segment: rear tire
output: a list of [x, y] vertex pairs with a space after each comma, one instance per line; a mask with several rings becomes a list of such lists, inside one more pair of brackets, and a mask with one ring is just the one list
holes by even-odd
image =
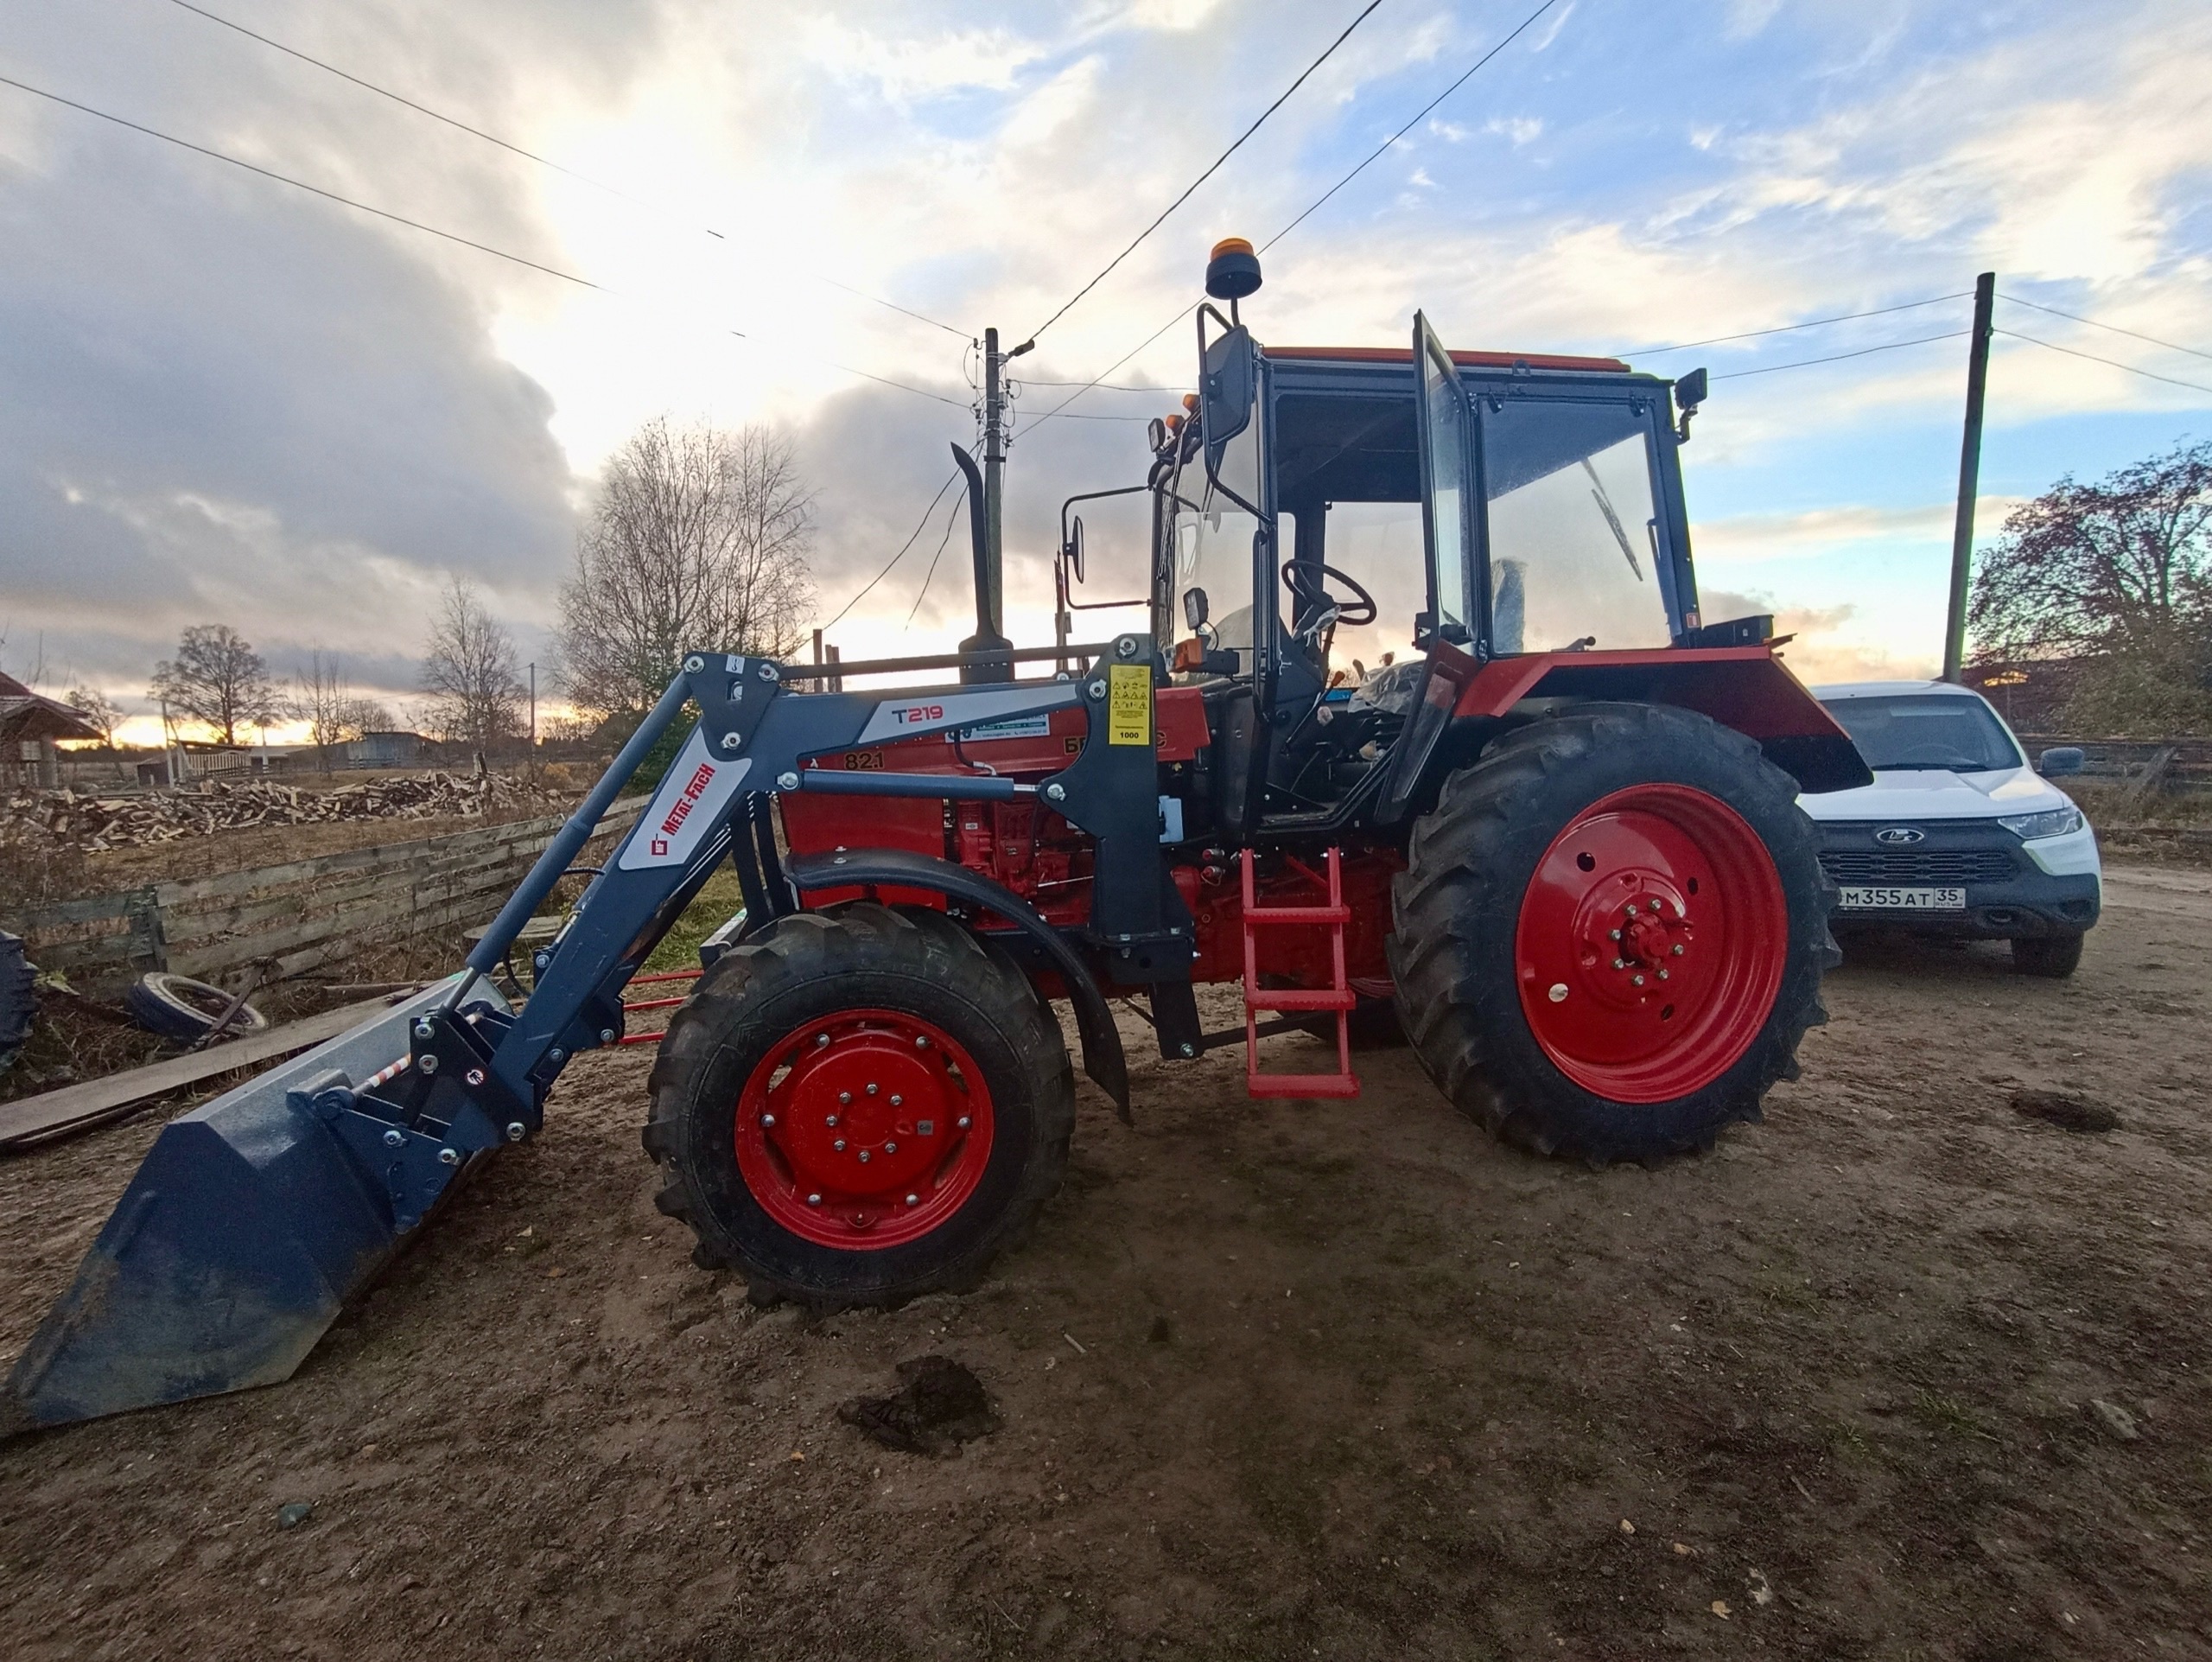
[[2077, 933], [2054, 936], [2013, 938], [2010, 942], [2015, 969], [2024, 974], [2062, 979], [2073, 974], [2080, 964], [2086, 936]]
[[1449, 1099], [1501, 1138], [1536, 1153], [1578, 1156], [1597, 1165], [1706, 1149], [1727, 1124], [1758, 1119], [1769, 1086], [1796, 1076], [1796, 1049], [1806, 1028], [1824, 1022], [1820, 978], [1840, 957], [1827, 927], [1834, 890], [1818, 864], [1813, 826], [1796, 805], [1796, 785], [1745, 736], [1694, 713], [1661, 704], [1591, 704], [1516, 729], [1445, 782], [1436, 809], [1415, 825], [1407, 870], [1394, 881], [1393, 960], [1400, 1016], [1427, 1071]]
[[781, 919], [717, 959], [671, 1023], [650, 1081], [654, 1106], [642, 1140], [668, 1180], [656, 1203], [696, 1232], [695, 1262], [741, 1272], [756, 1303], [790, 1299], [823, 1311], [859, 1305], [894, 1306], [926, 1292], [972, 1288], [995, 1256], [1018, 1239], [1063, 1178], [1074, 1118], [1073, 1072], [1058, 1025], [1013, 963], [939, 914], [864, 901]]

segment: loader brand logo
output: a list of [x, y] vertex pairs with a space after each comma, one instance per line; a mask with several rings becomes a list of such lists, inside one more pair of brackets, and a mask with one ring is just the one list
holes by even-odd
[[890, 737], [914, 735], [947, 726], [968, 728], [1032, 715], [1076, 704], [1082, 696], [1078, 685], [1071, 684], [1015, 685], [991, 691], [949, 694], [938, 699], [880, 703], [861, 730], [846, 742], [855, 748], [864, 748]]
[[682, 863], [689, 860], [712, 831], [752, 765], [750, 759], [717, 762], [709, 755], [705, 731], [696, 729], [663, 782], [649, 811], [625, 845], [617, 863], [621, 869], [632, 869]]
[[712, 764], [702, 763], [690, 778], [676, 803], [660, 825], [661, 837], [653, 839], [655, 854], [666, 854], [667, 840], [677, 834], [713, 780], [716, 770]]
[[1152, 742], [1152, 687], [1149, 665], [1113, 665], [1109, 669], [1108, 742], [1111, 745], [1149, 746]]
[[1874, 840], [1878, 844], [1889, 846], [1902, 846], [1919, 844], [1925, 839], [1925, 831], [1912, 826], [1890, 826], [1874, 832]]

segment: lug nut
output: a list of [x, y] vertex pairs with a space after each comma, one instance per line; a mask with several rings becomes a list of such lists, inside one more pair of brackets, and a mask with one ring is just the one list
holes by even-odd
[[900, 1094], [893, 1093], [889, 1099], [890, 1105], [895, 1108], [902, 1105], [903, 1098]]
[[1639, 973], [1631, 977], [1632, 984], [1638, 986], [1645, 984], [1645, 977]]
[[858, 1160], [862, 1163], [869, 1162], [871, 1156], [869, 1151], [863, 1149], [859, 1152]]
[[1618, 940], [1622, 939], [1622, 931], [1617, 928], [1609, 932], [1611, 939]]
[[1684, 955], [1685, 948], [1681, 944], [1675, 944], [1671, 949], [1671, 955], [1677, 957]]
[[897, 1146], [895, 1141], [887, 1141], [884, 1145], [884, 1150], [887, 1154], [894, 1153]]
[[833, 1143], [833, 1151], [843, 1152], [847, 1146], [846, 1140], [842, 1138], [837, 1138]]
[[1626, 965], [1626, 959], [1617, 956], [1612, 961], [1611, 967], [1616, 970], [1624, 968]]
[[869, 1082], [865, 1088], [867, 1095], [873, 1096], [878, 1094], [880, 1086], [875, 1082]]
[[957, 1129], [964, 1130], [969, 1129], [970, 1124], [970, 1118], [966, 1116], [962, 1116], [957, 1121]]
[[821, 1204], [822, 1197], [818, 1193], [809, 1194], [806, 1199], [806, 1204], [811, 1207], [817, 1207]]
[[849, 1105], [852, 1099], [852, 1096], [850, 1091], [841, 1091], [838, 1094], [838, 1102], [842, 1105]]
[[926, 1035], [916, 1035], [915, 1043], [917, 1048], [928, 1048], [929, 1041]]
[[835, 1114], [825, 1116], [825, 1125], [833, 1128], [839, 1124], [839, 1117]]
[[764, 1113], [760, 1118], [760, 1124], [765, 1128], [772, 1128], [776, 1123], [775, 1116], [772, 1113]]
[[1548, 990], [1548, 997], [1550, 1001], [1555, 1003], [1565, 1002], [1570, 990], [1565, 983], [1552, 984]]
[[911, 1194], [906, 1197], [906, 1203], [910, 1208], [919, 1205], [919, 1198], [918, 1194]]
[[830, 1041], [830, 1036], [825, 1032], [817, 1035], [815, 1042], [817, 1048], [827, 1046]]
[[1667, 981], [1669, 977], [1669, 971], [1662, 968], [1656, 971], [1657, 978], [1662, 981]]

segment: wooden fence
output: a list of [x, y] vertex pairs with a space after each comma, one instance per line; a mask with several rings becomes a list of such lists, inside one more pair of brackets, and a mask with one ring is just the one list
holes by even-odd
[[[148, 970], [167, 969], [207, 980], [253, 964], [273, 977], [297, 975], [342, 957], [362, 945], [489, 918], [566, 821], [545, 816], [412, 841], [361, 848], [289, 863], [176, 882], [0, 914], [0, 927], [23, 936], [29, 957], [42, 970], [64, 973], [83, 991], [112, 990]], [[627, 829], [646, 799], [618, 802], [599, 823], [599, 837]]]

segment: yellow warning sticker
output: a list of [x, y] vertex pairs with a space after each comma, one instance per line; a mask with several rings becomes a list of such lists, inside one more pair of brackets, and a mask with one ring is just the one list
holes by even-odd
[[1149, 746], [1152, 742], [1152, 678], [1150, 667], [1145, 665], [1116, 665], [1109, 667], [1109, 744]]

